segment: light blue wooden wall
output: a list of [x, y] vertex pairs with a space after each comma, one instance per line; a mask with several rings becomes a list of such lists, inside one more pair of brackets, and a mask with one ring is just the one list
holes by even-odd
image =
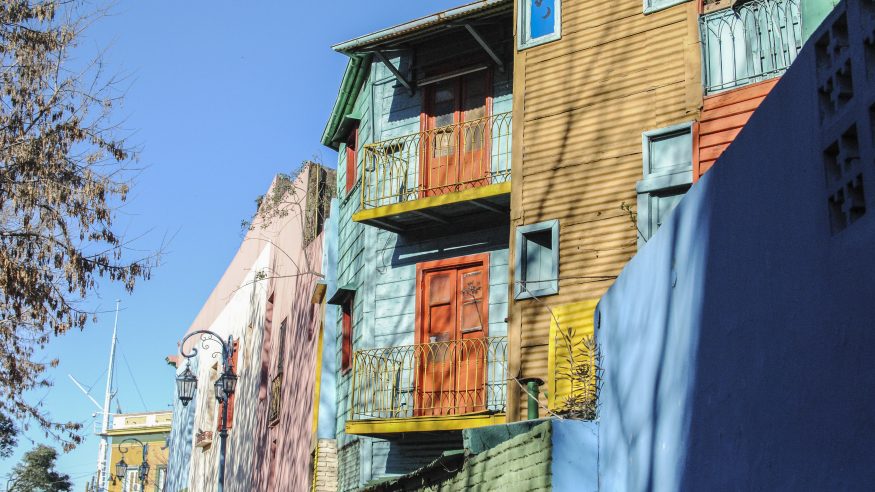
[[[356, 289], [353, 307], [353, 349], [394, 346], [414, 343], [416, 294], [415, 289], [416, 263], [477, 253], [490, 253], [489, 336], [506, 336], [508, 251], [509, 227], [502, 226], [430, 239], [415, 240], [352, 221], [352, 216], [360, 207], [360, 180], [350, 194], [346, 193], [346, 146], [340, 145], [337, 169], [338, 202], [337, 213], [337, 286]], [[457, 435], [448, 435], [421, 448], [384, 440], [345, 435], [344, 430], [349, 413], [350, 377], [348, 373], [337, 378], [337, 443], [339, 448], [358, 440], [356, 451], [339, 454], [340, 468], [360, 474], [359, 483], [386, 476], [409, 472], [436, 458], [442, 450], [458, 448]], [[359, 148], [369, 143], [419, 132], [422, 101], [422, 90], [410, 95], [381, 63], [375, 62], [354, 106], [354, 111], [362, 115], [359, 131]], [[495, 72], [493, 80], [494, 113], [511, 111], [511, 72], [509, 67], [505, 73]], [[338, 307], [331, 307], [335, 312], [337, 337], [334, 355], [339, 368], [342, 326]], [[391, 60], [406, 73], [408, 60], [402, 56]], [[344, 461], [358, 459], [358, 467]]]

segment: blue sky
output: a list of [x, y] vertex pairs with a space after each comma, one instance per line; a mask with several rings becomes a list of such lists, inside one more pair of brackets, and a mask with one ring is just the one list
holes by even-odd
[[[289, 172], [302, 161], [316, 156], [332, 166], [337, 156], [318, 142], [336, 94], [347, 58], [330, 50], [332, 44], [460, 4], [465, 0], [395, 0], [361, 1], [348, 0], [239, 2], [227, 0], [191, 1], [118, 1], [110, 16], [93, 25], [81, 44], [82, 50], [94, 52], [105, 47], [107, 69], [128, 76], [125, 103], [117, 114], [131, 134], [131, 142], [142, 148], [139, 163], [146, 169], [136, 177], [131, 198], [118, 220], [128, 237], [146, 233], [136, 246], [150, 250], [171, 237], [162, 265], [130, 295], [110, 285], [102, 289], [97, 300], [102, 309], [112, 309], [116, 298], [123, 300], [120, 318], [120, 354], [116, 365], [119, 402], [125, 412], [167, 409], [173, 398], [173, 370], [164, 363], [233, 257], [241, 238], [240, 221], [253, 214], [255, 198], [264, 192], [276, 172]], [[73, 477], [76, 491], [81, 491], [96, 467], [97, 440], [91, 433], [95, 408], [68, 379], [70, 373], [87, 386], [96, 383], [91, 394], [101, 402], [113, 317], [107, 313], [83, 330], [52, 340], [46, 357], [60, 357], [60, 366], [52, 372], [55, 388], [34, 395], [55, 419], [79, 421], [86, 425], [87, 441], [59, 460], [59, 469]], [[3, 480], [33, 440], [41, 441], [42, 433], [32, 426], [20, 439], [18, 452], [10, 459], [0, 461], [0, 476]]]

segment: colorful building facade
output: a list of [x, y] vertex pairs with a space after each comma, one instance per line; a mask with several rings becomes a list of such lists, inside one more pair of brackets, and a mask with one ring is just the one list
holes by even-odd
[[[107, 431], [110, 441], [110, 460], [107, 468], [112, 474], [108, 488], [108, 492], [163, 492], [167, 478], [169, 455], [168, 446], [173, 414], [166, 411], [123, 414], [113, 415], [111, 428]], [[142, 483], [140, 480], [139, 468], [143, 461], [145, 445], [145, 460], [149, 466], [149, 471]], [[117, 475], [117, 464], [122, 460], [127, 464], [121, 477]]]
[[[227, 491], [274, 490], [307, 490], [311, 477], [314, 427], [312, 417], [319, 334], [319, 308], [312, 303], [313, 291], [321, 278], [323, 233], [335, 177], [333, 171], [312, 163], [305, 163], [296, 177], [278, 176], [260, 202], [259, 209], [236, 255], [188, 331], [210, 330], [225, 340], [231, 335], [234, 341], [233, 369], [238, 378], [236, 390], [229, 404], [224, 486]], [[182, 418], [171, 440], [174, 445], [169, 483], [172, 491], [213, 491], [218, 477], [220, 408], [214, 393], [214, 382], [223, 369], [215, 353], [221, 349], [217, 342], [195, 337], [184, 348], [185, 353], [196, 347], [198, 352], [193, 361], [176, 356], [177, 373], [188, 367], [197, 373], [198, 385], [195, 397], [185, 408], [177, 399], [174, 411]]]
[[354, 490], [372, 481], [409, 472], [430, 462], [446, 450], [461, 448], [461, 429], [503, 422], [506, 410], [508, 217], [510, 191], [513, 82], [513, 22], [511, 2], [492, 0], [469, 5], [344, 42], [333, 48], [351, 58], [322, 142], [338, 151], [337, 268], [326, 298], [337, 316], [335, 354], [338, 370], [336, 440], [339, 490]]

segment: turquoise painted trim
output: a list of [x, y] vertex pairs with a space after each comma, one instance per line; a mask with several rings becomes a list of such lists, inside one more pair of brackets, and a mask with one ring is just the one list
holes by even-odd
[[553, 33], [535, 38], [531, 38], [528, 33], [528, 20], [530, 16], [530, 0], [519, 0], [517, 11], [517, 49], [520, 51], [561, 39], [562, 23], [562, 0], [554, 0], [554, 6], [556, 10], [554, 17], [555, 29]]
[[650, 14], [664, 10], [679, 4], [688, 2], [690, 0], [643, 0], [643, 14]]
[[[558, 294], [559, 288], [558, 284], [559, 272], [559, 219], [555, 219], [533, 224], [520, 226], [516, 229], [515, 246], [515, 267], [514, 298], [519, 300]], [[524, 270], [523, 258], [527, 253], [526, 248], [527, 236], [544, 231], [551, 231], [551, 274], [548, 286], [538, 289], [523, 289], [522, 285], [527, 280], [523, 278]]]

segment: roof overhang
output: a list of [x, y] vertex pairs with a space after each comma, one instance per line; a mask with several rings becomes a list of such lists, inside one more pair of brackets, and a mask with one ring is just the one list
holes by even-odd
[[402, 85], [406, 86], [412, 94], [418, 81], [411, 81], [389, 62], [387, 53], [397, 50], [405, 50], [417, 41], [451, 28], [466, 30], [484, 49], [502, 71], [504, 64], [479, 35], [474, 25], [483, 22], [488, 23], [494, 21], [490, 18], [502, 15], [509, 15], [513, 9], [513, 2], [509, 0], [481, 0], [450, 9], [365, 35], [333, 46], [334, 50], [350, 57], [335, 103], [321, 139], [322, 144], [335, 150], [339, 149], [355, 119], [352, 114], [356, 100], [370, 72], [371, 59], [375, 56], [391, 70]]
[[336, 305], [341, 305], [349, 300], [354, 297], [355, 293], [355, 289], [350, 286], [345, 286], [343, 287], [339, 287], [327, 302], [327, 304]]
[[399, 43], [407, 42], [436, 30], [440, 30], [457, 21], [478, 19], [512, 10], [513, 4], [511, 0], [482, 0], [453, 8], [375, 32], [332, 46], [335, 51], [348, 54], [368, 52], [380, 49], [391, 48]]

